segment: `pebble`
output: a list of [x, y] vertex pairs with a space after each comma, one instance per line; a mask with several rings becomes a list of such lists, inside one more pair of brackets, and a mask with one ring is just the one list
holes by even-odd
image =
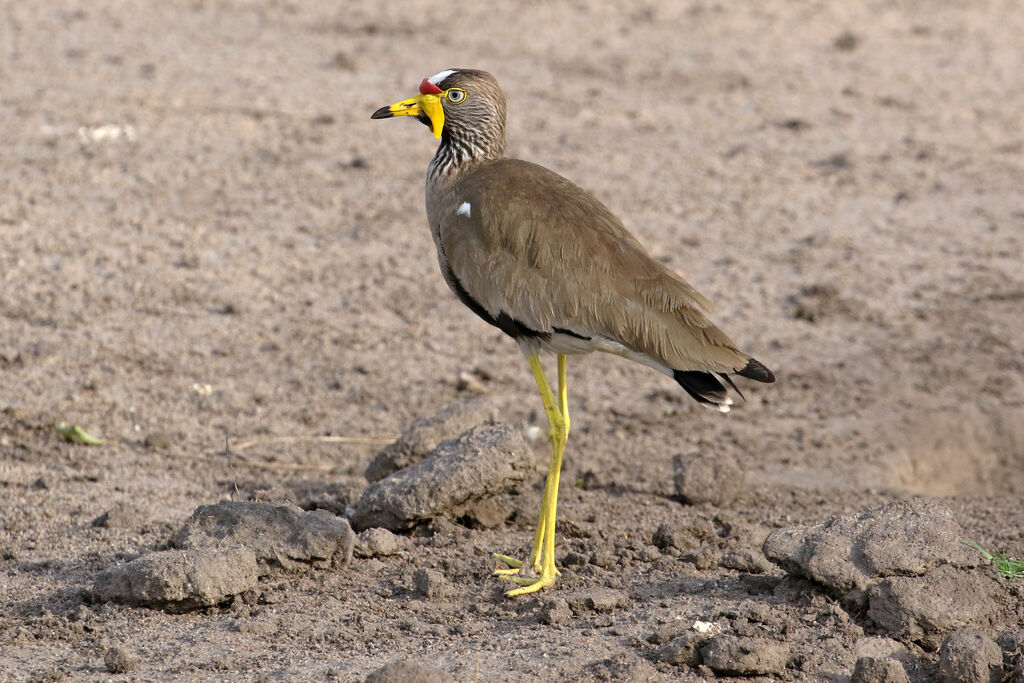
[[364, 530], [357, 535], [354, 551], [354, 555], [365, 558], [390, 556], [397, 554], [407, 545], [407, 539], [398, 536], [386, 529], [375, 527]]
[[118, 674], [122, 674], [129, 673], [136, 669], [138, 664], [138, 658], [131, 652], [121, 647], [112, 647], [105, 652], [104, 657], [104, 664], [111, 673]]

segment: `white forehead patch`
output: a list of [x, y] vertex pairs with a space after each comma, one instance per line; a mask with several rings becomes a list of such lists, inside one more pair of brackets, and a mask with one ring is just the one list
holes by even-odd
[[471, 217], [471, 204], [468, 202], [463, 202], [458, 208], [456, 214], [458, 216], [464, 216], [468, 218]]
[[455, 70], [446, 70], [433, 75], [426, 80], [433, 85], [437, 86], [447, 78], [451, 75], [455, 73]]

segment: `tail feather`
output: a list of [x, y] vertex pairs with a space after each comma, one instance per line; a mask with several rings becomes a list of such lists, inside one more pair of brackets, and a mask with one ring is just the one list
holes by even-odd
[[723, 373], [717, 373], [721, 379], [725, 381], [740, 397], [740, 398], [745, 400], [745, 397], [736, 385], [727, 374]]
[[764, 365], [755, 359], [749, 358], [746, 366], [742, 369], [735, 372], [735, 374], [760, 382], [767, 383], [771, 383], [775, 382], [775, 377], [772, 371]]
[[[681, 370], [672, 370], [672, 376], [689, 395], [697, 401], [721, 412], [728, 412], [733, 402], [729, 396], [726, 387], [719, 379], [723, 380], [740, 398], [744, 398], [742, 393], [728, 375], [724, 373], [718, 373], [718, 379], [712, 372]], [[743, 368], [733, 373], [760, 382], [770, 383], [775, 381], [775, 377], [771, 370], [751, 357]]]
[[732, 402], [726, 389], [716, 377], [711, 372], [674, 370], [673, 377], [697, 402], [706, 404], [723, 412], [727, 412]]

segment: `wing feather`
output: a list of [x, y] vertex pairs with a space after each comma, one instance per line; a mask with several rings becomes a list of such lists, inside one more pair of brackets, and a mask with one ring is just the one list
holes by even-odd
[[[620, 222], [599, 200], [562, 177], [533, 163], [507, 159], [485, 164], [469, 173], [448, 192], [428, 204], [428, 212], [447, 263], [471, 296], [494, 315], [504, 312], [534, 330], [549, 331], [556, 327], [612, 340], [635, 352], [646, 354], [672, 369], [734, 372], [744, 368], [749, 358], [706, 316], [711, 304], [682, 278], [652, 258]], [[468, 201], [472, 206], [471, 216], [460, 215], [454, 209]]]

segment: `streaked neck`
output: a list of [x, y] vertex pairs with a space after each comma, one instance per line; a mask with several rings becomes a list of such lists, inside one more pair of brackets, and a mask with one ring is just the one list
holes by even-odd
[[443, 130], [440, 144], [428, 168], [428, 178], [430, 182], [451, 185], [468, 170], [482, 162], [503, 158], [505, 149], [505, 141], [504, 126], [488, 129], [481, 128], [467, 130], [447, 127]]

